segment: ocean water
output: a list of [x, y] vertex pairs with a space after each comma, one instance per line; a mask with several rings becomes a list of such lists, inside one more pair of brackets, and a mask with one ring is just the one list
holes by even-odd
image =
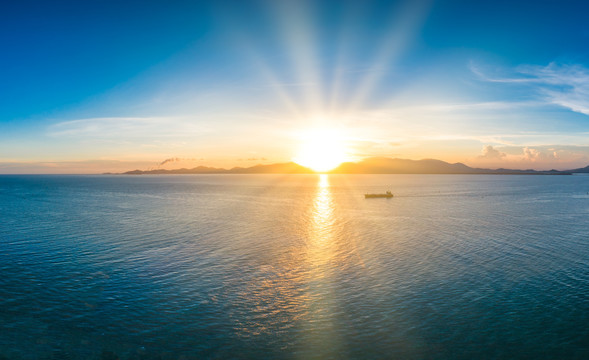
[[[589, 176], [415, 175], [211, 175], [163, 176], [0, 176], [0, 359], [263, 359], [379, 359], [589, 359]], [[364, 199], [363, 193], [390, 190], [396, 195], [391, 199]]]

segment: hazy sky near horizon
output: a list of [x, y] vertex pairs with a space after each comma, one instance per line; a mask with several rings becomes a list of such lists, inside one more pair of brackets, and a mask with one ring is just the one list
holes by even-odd
[[291, 161], [306, 129], [316, 127], [335, 128], [345, 137], [351, 160], [376, 155], [412, 159], [433, 158], [475, 166], [524, 168], [571, 168], [589, 165], [589, 22], [585, 21], [589, 6], [585, 1], [366, 1], [16, 1], [2, 4], [0, 22], [0, 173], [121, 171], [135, 168], [200, 165], [229, 167]]

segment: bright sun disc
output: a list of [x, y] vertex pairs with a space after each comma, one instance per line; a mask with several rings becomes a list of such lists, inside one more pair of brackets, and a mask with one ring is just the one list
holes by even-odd
[[323, 172], [331, 170], [335, 168], [346, 160], [346, 151], [343, 139], [341, 135], [338, 131], [327, 129], [317, 129], [306, 132], [302, 136], [302, 142], [300, 148], [294, 161], [300, 165], [310, 168], [315, 171], [319, 172]]

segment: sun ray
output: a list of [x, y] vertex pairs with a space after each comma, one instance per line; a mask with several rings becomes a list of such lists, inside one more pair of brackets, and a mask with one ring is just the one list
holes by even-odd
[[312, 11], [311, 6], [302, 1], [278, 1], [273, 3], [278, 16], [279, 24], [283, 31], [290, 56], [293, 62], [294, 69], [299, 79], [300, 83], [306, 85], [300, 87], [303, 93], [301, 95], [305, 102], [304, 106], [305, 110], [311, 113], [316, 112], [322, 109], [323, 95], [318, 56], [317, 57], [316, 35], [313, 31], [315, 27], [310, 19], [314, 18]]
[[361, 107], [383, 77], [383, 73], [390, 70], [392, 64], [402, 53], [411, 39], [423, 23], [430, 7], [426, 2], [416, 1], [410, 3], [401, 11], [393, 13], [400, 15], [390, 20], [392, 25], [389, 31], [385, 32], [385, 36], [386, 40], [375, 56], [373, 63], [362, 79], [352, 99], [347, 107], [346, 112], [352, 112]]
[[287, 81], [282, 81], [277, 74], [279, 73], [273, 69], [259, 52], [255, 51], [253, 44], [253, 40], [247, 38], [242, 34], [236, 34], [236, 43], [240, 45], [246, 57], [260, 73], [261, 77], [267, 81], [272, 88], [273, 92], [280, 100], [285, 108], [297, 117], [302, 117], [301, 108], [289, 90], [289, 86], [286, 86]]

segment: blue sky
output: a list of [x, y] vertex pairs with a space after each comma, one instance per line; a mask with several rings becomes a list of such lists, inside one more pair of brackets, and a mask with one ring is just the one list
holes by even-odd
[[584, 18], [589, 6], [580, 1], [431, 1], [190, 1], [182, 2], [118, 1], [50, 2], [20, 1], [1, 5], [0, 21], [0, 172], [101, 172], [156, 167], [167, 158], [177, 159], [160, 166], [247, 166], [292, 160], [306, 130], [316, 127], [336, 129], [343, 135], [351, 161], [373, 155], [416, 159], [433, 158], [485, 167], [568, 168], [589, 165], [589, 26]]

